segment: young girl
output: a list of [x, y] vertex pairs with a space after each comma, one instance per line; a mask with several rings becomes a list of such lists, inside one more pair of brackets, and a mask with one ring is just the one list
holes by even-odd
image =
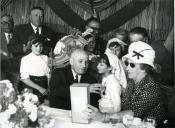
[[101, 93], [101, 99], [99, 101], [99, 107], [101, 111], [102, 112], [113, 113], [117, 112], [121, 110], [121, 87], [119, 81], [115, 78], [114, 74], [111, 73], [112, 69], [112, 67], [110, 65], [107, 55], [103, 54], [99, 59], [97, 67], [98, 71], [102, 76], [102, 84], [105, 88]]
[[122, 87], [122, 92], [124, 91], [127, 85], [127, 82], [125, 72], [122, 64], [119, 58], [120, 58], [123, 50], [121, 49], [125, 49], [122, 47], [126, 44], [125, 43], [117, 38], [113, 38], [109, 40], [107, 46], [105, 53], [108, 56], [110, 64], [113, 68], [113, 71], [112, 71]]
[[31, 53], [30, 53], [22, 58], [21, 61], [20, 69], [21, 81], [24, 83], [23, 86], [24, 89], [24, 86], [28, 88], [32, 89], [32, 90], [34, 94], [38, 95], [39, 99], [41, 103], [45, 101], [44, 100], [47, 94], [48, 82], [47, 77], [49, 73], [48, 61], [48, 57], [46, 55], [42, 55], [41, 53], [43, 49], [43, 44], [45, 41], [44, 37], [40, 36], [36, 36], [34, 34], [31, 38], [29, 43], [31, 47]]

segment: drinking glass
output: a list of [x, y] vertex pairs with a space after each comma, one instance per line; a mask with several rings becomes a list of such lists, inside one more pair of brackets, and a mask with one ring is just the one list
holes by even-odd
[[111, 113], [112, 111], [113, 113], [113, 108], [114, 108], [113, 104], [111, 100], [106, 98], [106, 86], [102, 86], [101, 89], [100, 93], [101, 95], [101, 99], [99, 101], [99, 108], [102, 113], [104, 113], [104, 116], [103, 123], [109, 123], [110, 122], [109, 117]]
[[143, 122], [144, 127], [148, 127], [153, 128], [156, 126], [156, 123], [154, 118], [145, 118], [144, 117]]
[[113, 105], [111, 105], [111, 101], [109, 101], [106, 99], [101, 98], [99, 101], [99, 108], [102, 113], [104, 113], [104, 116], [103, 123], [109, 123], [110, 122], [109, 117], [111, 113], [112, 111], [113, 113]]
[[117, 117], [111, 116], [110, 119], [111, 124], [114, 126], [116, 125], [114, 124], [121, 123], [122, 119], [121, 121], [120, 117], [115, 116]]
[[113, 109], [109, 107], [100, 107], [100, 110], [103, 114], [104, 112], [104, 118], [102, 122], [105, 123], [109, 123], [110, 121], [109, 117], [110, 115], [109, 109]]

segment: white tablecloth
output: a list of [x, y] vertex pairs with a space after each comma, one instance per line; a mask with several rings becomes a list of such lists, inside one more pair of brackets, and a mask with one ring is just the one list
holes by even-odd
[[95, 120], [90, 121], [90, 123], [88, 124], [82, 124], [76, 123], [72, 123], [71, 118], [71, 112], [67, 110], [57, 109], [48, 107], [44, 107], [47, 112], [47, 116], [48, 115], [53, 118], [55, 119], [55, 123], [53, 128], [113, 128], [115, 127], [111, 125], [113, 124], [108, 123], [110, 124], [101, 123], [103, 122], [93, 119]]

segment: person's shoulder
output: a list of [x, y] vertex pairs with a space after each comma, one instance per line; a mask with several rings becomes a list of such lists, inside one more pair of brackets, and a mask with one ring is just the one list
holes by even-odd
[[49, 57], [47, 55], [43, 55], [42, 53], [41, 57], [47, 64], [49, 61]]
[[50, 58], [46, 55], [43, 55], [42, 53], [41, 57], [45, 59], [46, 59]]
[[30, 59], [32, 56], [32, 54], [30, 53], [22, 57], [21, 61], [26, 61], [30, 60]]
[[42, 25], [42, 29], [44, 30], [48, 30], [54, 32], [54, 31], [51, 27], [44, 25]]
[[89, 71], [86, 72], [86, 73], [81, 76], [84, 78], [85, 82], [92, 83], [97, 83], [97, 81], [95, 77], [91, 75]]
[[154, 52], [159, 52], [159, 51], [164, 53], [165, 54], [169, 54], [168, 51], [164, 45], [164, 42], [160, 40], [156, 40], [158, 41], [152, 41], [150, 45], [151, 45], [151, 47], [156, 51]]
[[42, 34], [49, 37], [52, 41], [57, 41], [56, 33], [53, 29], [48, 26], [42, 25]]
[[14, 33], [20, 33], [18, 34], [25, 33], [25, 31], [30, 29], [30, 24], [19, 24], [15, 26], [14, 29]]
[[145, 80], [144, 84], [147, 86], [153, 85], [157, 85], [156, 81], [149, 75], [147, 75], [145, 79], [144, 77], [144, 82]]
[[29, 27], [30, 24], [19, 24], [15, 26], [16, 29], [20, 29], [24, 28]]
[[65, 66], [67, 67], [57, 68], [53, 69], [53, 74], [62, 74], [62, 75], [67, 73], [67, 72], [71, 70], [70, 67], [71, 66]]
[[115, 78], [114, 74], [109, 74], [111, 75], [108, 75], [106, 79], [108, 81], [106, 82], [112, 83], [110, 82], [115, 82], [116, 84], [120, 84], [116, 77]]
[[147, 82], [145, 83], [145, 87], [146, 89], [151, 91], [152, 92], [156, 92], [156, 93], [160, 92], [160, 83], [156, 82], [151, 76], [147, 76]]
[[112, 73], [110, 74], [105, 78], [110, 79], [115, 79], [114, 73], [113, 75]]
[[1, 28], [1, 40], [3, 35], [4, 37], [5, 35], [5, 34], [2, 30]]

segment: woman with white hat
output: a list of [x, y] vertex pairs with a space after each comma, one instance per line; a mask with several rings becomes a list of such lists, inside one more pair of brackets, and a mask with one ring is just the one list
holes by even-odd
[[155, 119], [157, 124], [160, 124], [165, 118], [165, 112], [162, 99], [161, 98], [162, 94], [158, 84], [150, 77], [152, 69], [153, 71], [154, 66], [155, 52], [152, 47], [145, 43], [146, 42], [139, 41], [137, 42], [133, 42], [129, 47], [128, 54], [124, 55], [122, 59], [126, 65], [126, 69], [128, 77], [130, 80], [128, 81], [128, 85], [124, 94], [122, 98], [122, 110], [129, 110], [133, 113], [135, 117], [138, 117], [142, 119], [147, 118], [153, 118]]

